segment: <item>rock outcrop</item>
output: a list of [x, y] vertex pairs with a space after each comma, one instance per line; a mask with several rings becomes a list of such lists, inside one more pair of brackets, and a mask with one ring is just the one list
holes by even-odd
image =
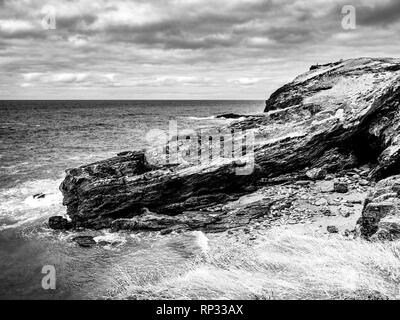
[[[252, 153], [245, 151], [232, 158], [233, 150], [244, 145], [235, 144], [234, 138], [225, 140], [225, 145], [232, 143], [232, 152], [218, 152], [219, 157], [202, 159], [202, 161], [171, 161], [167, 158], [165, 163], [152, 161], [145, 152], [125, 152], [114, 158], [73, 169], [67, 170], [67, 175], [60, 188], [64, 196], [64, 204], [73, 224], [77, 227], [126, 229], [135, 230], [163, 230], [179, 226], [194, 229], [208, 229], [223, 230], [230, 226], [237, 226], [236, 221], [248, 222], [254, 211], [249, 210], [242, 216], [231, 216], [223, 210], [212, 215], [203, 213], [202, 209], [235, 200], [242, 195], [255, 191], [260, 185], [281, 183], [286, 181], [318, 179], [330, 173], [361, 166], [368, 163], [373, 167], [369, 178], [380, 179], [400, 172], [400, 92], [399, 88], [400, 60], [392, 59], [373, 59], [365, 58], [337, 62], [320, 66], [300, 76], [274, 93], [266, 103], [265, 113], [238, 120], [223, 130], [230, 132], [241, 132], [240, 138], [247, 148], [250, 142]], [[249, 133], [254, 136], [254, 141], [244, 139]]]
[[400, 239], [400, 176], [394, 176], [378, 182], [374, 189], [368, 196], [364, 203], [364, 206], [361, 217], [358, 222], [360, 234], [365, 238], [373, 240], [395, 240]]

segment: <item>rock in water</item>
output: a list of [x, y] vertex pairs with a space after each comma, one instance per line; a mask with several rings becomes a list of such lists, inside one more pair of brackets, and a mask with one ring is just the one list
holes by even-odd
[[79, 246], [88, 248], [93, 246], [97, 244], [96, 243], [93, 237], [89, 236], [77, 236], [79, 237], [74, 237], [72, 240], [78, 244]]
[[[226, 202], [248, 192], [262, 181], [282, 181], [305, 176], [308, 167], [323, 168], [329, 173], [361, 166], [368, 163], [375, 163], [369, 176], [380, 179], [400, 172], [400, 89], [400, 60], [363, 58], [336, 62], [320, 66], [300, 76], [274, 93], [267, 102], [264, 115], [250, 116], [223, 129], [230, 130], [247, 130], [255, 135], [254, 154], [239, 161], [228, 156], [217, 161], [188, 162], [151, 165], [143, 152], [125, 152], [114, 158], [69, 170], [61, 188], [68, 214], [75, 225], [94, 228], [110, 227], [113, 221], [119, 219], [131, 219], [143, 215], [142, 210], [145, 206], [157, 215], [177, 216], [187, 211], [191, 211]], [[247, 175], [237, 175], [237, 169], [250, 164]], [[155, 223], [153, 219], [145, 222], [144, 226], [151, 226]], [[163, 219], [166, 227], [171, 228], [169, 219]]]
[[49, 218], [49, 226], [51, 229], [58, 230], [67, 230], [71, 228], [72, 226], [72, 224], [66, 219], [61, 216], [54, 216]]

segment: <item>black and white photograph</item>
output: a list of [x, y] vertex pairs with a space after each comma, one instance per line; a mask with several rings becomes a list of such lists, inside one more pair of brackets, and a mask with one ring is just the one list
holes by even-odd
[[147, 316], [173, 316], [177, 319], [221, 315], [243, 317], [251, 311], [245, 303], [265, 303], [272, 300], [400, 300], [400, 0], [0, 0], [0, 300], [115, 300], [153, 303], [146, 311]]

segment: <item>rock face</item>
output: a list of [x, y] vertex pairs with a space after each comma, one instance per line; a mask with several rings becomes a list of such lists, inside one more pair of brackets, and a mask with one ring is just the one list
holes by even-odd
[[362, 236], [369, 239], [386, 240], [395, 240], [400, 238], [400, 176], [394, 176], [378, 182], [373, 192], [371, 192], [365, 201], [362, 215], [358, 222], [360, 232]]
[[49, 219], [49, 226], [51, 229], [58, 230], [67, 230], [71, 228], [72, 226], [72, 224], [66, 219], [61, 216], [54, 216], [50, 218]]
[[[297, 179], [320, 180], [325, 174], [351, 168], [356, 168], [368, 163], [372, 165], [371, 178], [381, 179], [400, 172], [400, 92], [399, 88], [400, 60], [390, 59], [370, 59], [366, 58], [342, 61], [320, 66], [300, 76], [274, 93], [266, 103], [264, 115], [251, 116], [238, 120], [225, 129], [230, 130], [245, 130], [254, 134], [253, 153], [249, 156], [231, 158], [224, 153], [220, 158], [195, 164], [183, 161], [156, 165], [147, 158], [144, 152], [125, 152], [114, 158], [70, 170], [60, 188], [63, 194], [67, 212], [75, 226], [94, 228], [112, 227], [117, 230], [124, 224], [126, 229], [141, 230], [163, 230], [179, 225], [194, 229], [200, 229], [220, 224], [220, 230], [234, 224], [238, 217], [226, 217], [226, 212], [221, 212], [212, 217], [202, 213], [202, 209], [229, 202], [268, 183], [274, 184]], [[238, 170], [251, 162], [253, 168], [245, 174], [238, 174]]]
[[216, 116], [217, 119], [237, 119], [249, 117], [250, 116], [244, 115], [243, 115], [232, 113], [226, 113], [228, 114], [224, 114]]

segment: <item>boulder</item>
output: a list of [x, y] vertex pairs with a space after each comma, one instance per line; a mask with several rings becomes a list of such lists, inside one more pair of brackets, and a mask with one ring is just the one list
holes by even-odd
[[76, 236], [78, 237], [74, 237], [72, 240], [78, 244], [79, 246], [87, 248], [92, 247], [96, 245], [96, 242], [92, 236]]
[[377, 232], [370, 237], [371, 240], [387, 240], [391, 241], [400, 239], [400, 217], [398, 216], [387, 216], [381, 219], [380, 219], [377, 225]]
[[72, 223], [70, 222], [65, 218], [61, 216], [52, 216], [54, 217], [50, 217], [48, 223], [50, 228], [56, 230], [67, 230], [71, 228], [72, 228]]
[[334, 192], [341, 193], [347, 193], [349, 191], [348, 184], [345, 182], [340, 181], [336, 181], [334, 184]]
[[400, 182], [400, 176], [393, 176], [377, 183], [373, 191], [371, 191], [364, 203], [362, 215], [357, 224], [361, 236], [368, 239], [383, 240], [393, 240], [399, 238], [400, 222], [400, 195], [399, 190]]
[[309, 170], [306, 172], [306, 176], [311, 180], [321, 180], [325, 179], [326, 175], [327, 175], [327, 171], [325, 169], [319, 168], [316, 168]]

